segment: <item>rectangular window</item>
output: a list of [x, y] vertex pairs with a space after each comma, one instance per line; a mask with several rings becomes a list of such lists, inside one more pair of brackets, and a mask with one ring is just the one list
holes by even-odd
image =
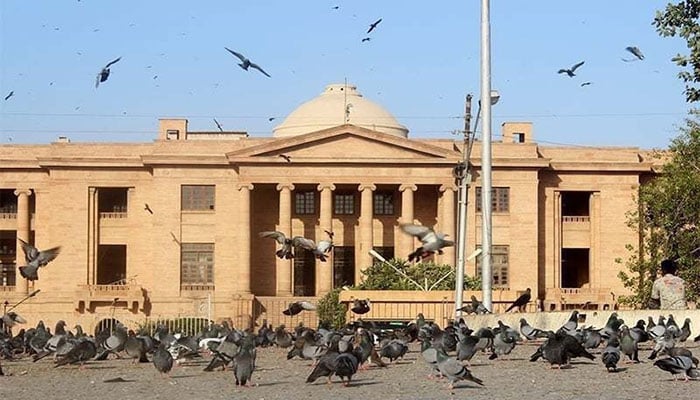
[[333, 248], [333, 276], [334, 288], [337, 288], [345, 286], [353, 286], [355, 283], [355, 247], [351, 246], [337, 246]]
[[213, 289], [214, 283], [214, 243], [181, 243], [181, 289], [196, 289], [204, 287]]
[[373, 211], [374, 215], [394, 215], [394, 209], [393, 192], [375, 192], [373, 195]]
[[[492, 266], [493, 278], [492, 287], [499, 289], [509, 289], [509, 284], [508, 272], [509, 266], [509, 246], [501, 245], [497, 246], [495, 244], [492, 248]], [[477, 257], [476, 266], [476, 276], [481, 278], [481, 257]], [[479, 249], [481, 246], [477, 246]]]
[[[495, 212], [505, 213], [509, 212], [509, 187], [493, 187], [492, 190], [491, 202], [492, 206], [492, 211]], [[482, 187], [476, 187], [476, 194], [475, 199], [476, 209], [477, 213], [482, 211]]]
[[303, 192], [295, 192], [295, 213], [298, 215], [310, 215], [315, 214], [315, 191], [305, 191]]
[[355, 212], [354, 204], [355, 196], [353, 193], [335, 193], [334, 196], [334, 215], [353, 215]]
[[385, 246], [381, 247], [374, 247], [373, 249], [383, 257], [384, 259], [389, 260], [393, 259], [395, 256], [395, 248], [392, 246]]
[[181, 185], [181, 209], [184, 211], [209, 211], [214, 210], [215, 200], [215, 185]]

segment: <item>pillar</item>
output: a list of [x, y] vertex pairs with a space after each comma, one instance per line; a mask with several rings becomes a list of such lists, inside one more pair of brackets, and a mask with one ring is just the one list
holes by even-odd
[[239, 264], [236, 269], [235, 284], [235, 292], [242, 294], [247, 294], [251, 293], [251, 286], [250, 282], [251, 274], [251, 212], [250, 201], [251, 193], [254, 187], [252, 183], [243, 183], [238, 185], [239, 195], [239, 216], [238, 233], [239, 237], [238, 242], [238, 246], [241, 250], [239, 260]]
[[[279, 192], [279, 222], [276, 230], [283, 232], [287, 237], [292, 238], [292, 228], [291, 219], [292, 215], [291, 208], [292, 204], [291, 193], [294, 189], [294, 185], [290, 183], [282, 183], [277, 185], [277, 189]], [[293, 296], [293, 260], [276, 258], [276, 296]]]
[[[442, 219], [440, 222], [440, 233], [443, 233], [447, 235], [447, 239], [455, 242], [455, 246], [447, 247], [443, 248], [443, 255], [439, 257], [439, 262], [456, 266], [456, 261], [455, 252], [458, 245], [455, 230], [457, 223], [455, 211], [455, 195], [457, 188], [454, 184], [450, 184], [448, 185], [440, 185], [439, 190], [442, 194]], [[465, 252], [465, 257], [471, 253], [468, 249], [473, 247], [473, 243], [471, 247], [467, 245]], [[468, 271], [465, 265], [465, 271]]]
[[[21, 288], [25, 293], [29, 293], [29, 281], [21, 277], [19, 270], [19, 267], [24, 265], [25, 261], [22, 249], [22, 245], [18, 239], [21, 239], [28, 243], [30, 242], [30, 223], [29, 200], [31, 193], [31, 189], [16, 189], [14, 193], [17, 197], [17, 222], [16, 235], [17, 239], [16, 248], [16, 280], [15, 284], [17, 289]], [[24, 281], [20, 286], [19, 282], [20, 280]]]
[[[401, 193], [401, 215], [400, 222], [403, 224], [414, 224], [414, 193], [417, 189], [417, 186], [412, 184], [404, 184], [399, 186], [399, 190]], [[408, 255], [414, 250], [414, 240], [413, 236], [404, 233], [403, 231], [399, 230], [397, 234], [399, 239], [395, 241], [395, 257], [400, 258], [407, 259]]]
[[360, 236], [360, 243], [356, 252], [355, 284], [361, 283], [363, 277], [362, 272], [374, 263], [374, 259], [369, 253], [373, 246], [373, 192], [377, 187], [373, 184], [362, 184], [357, 188], [361, 193], [361, 199], [359, 220]]
[[[332, 216], [333, 206], [332, 195], [336, 187], [332, 184], [325, 183], [318, 185], [317, 190], [320, 191], [320, 206], [319, 225], [316, 234], [316, 242], [327, 239], [327, 235], [323, 230], [333, 231], [332, 224]], [[333, 286], [333, 258], [331, 253], [326, 262], [316, 261], [316, 296], [322, 296], [329, 292]]]
[[98, 245], [99, 242], [98, 237], [99, 228], [98, 199], [99, 194], [96, 187], [88, 187], [88, 226], [87, 249], [87, 263], [86, 284], [96, 284], [96, 273], [97, 265], [96, 265]]

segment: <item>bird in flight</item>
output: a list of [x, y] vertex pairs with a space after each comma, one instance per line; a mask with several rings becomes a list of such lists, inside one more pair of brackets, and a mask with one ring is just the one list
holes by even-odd
[[369, 34], [371, 32], [376, 28], [378, 24], [382, 22], [382, 18], [379, 18], [378, 20], [371, 24], [370, 24], [369, 28], [367, 32]]
[[558, 73], [561, 74], [561, 73], [565, 73], [570, 77], [574, 77], [575, 75], [575, 70], [582, 66], [584, 63], [584, 61], [582, 61], [572, 66], [571, 68], [567, 69], [561, 68], [563, 69], [559, 69]]
[[587, 86], [592, 84], [592, 82], [589, 81], [581, 83], [580, 87], [581, 86], [582, 87]]
[[121, 57], [118, 58], [108, 63], [97, 75], [96, 83], [95, 87], [98, 88], [99, 84], [104, 82], [107, 81], [111, 71], [110, 68], [111, 66], [119, 61], [120, 61]]
[[214, 119], [213, 119], [216, 125], [219, 130], [219, 131], [223, 132], [223, 129], [221, 125], [216, 119], [215, 117]]
[[225, 47], [226, 50], [241, 60], [241, 63], [238, 64], [241, 68], [247, 71], [249, 67], [256, 69], [268, 77], [271, 77], [268, 73], [264, 71], [261, 67], [256, 64], [252, 62], [247, 58], [241, 54]]
[[367, 42], [371, 40], [371, 39], [370, 37], [366, 37], [361, 40], [363, 42]]
[[144, 203], [144, 210], [145, 210], [151, 214], [154, 214], [153, 210], [152, 210], [148, 204], [149, 203]]
[[277, 118], [273, 117], [270, 117], [269, 116], [268, 121], [271, 122]]
[[622, 59], [623, 61], [628, 62], [641, 60], [645, 59], [643, 54], [639, 48], [635, 46], [629, 46], [625, 49], [629, 52], [633, 54], [636, 58], [630, 59]]
[[5, 102], [7, 100], [14, 95], [14, 91], [10, 91], [8, 95], [4, 98]]
[[292, 162], [291, 157], [287, 155], [283, 154], [279, 154], [279, 158], [280, 157], [286, 160], [286, 162]]
[[340, 6], [336, 5], [337, 6], [333, 6], [332, 9], [336, 10], [340, 8]]

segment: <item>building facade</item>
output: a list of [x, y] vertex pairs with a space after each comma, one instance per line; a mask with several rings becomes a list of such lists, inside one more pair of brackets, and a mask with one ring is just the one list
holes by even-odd
[[[185, 119], [161, 119], [157, 139], [150, 143], [72, 143], [66, 138], [47, 145], [0, 145], [0, 300], [11, 306], [39, 288], [41, 292], [17, 309], [33, 323], [41, 317], [48, 322], [60, 319], [81, 321], [88, 325], [104, 317], [140, 318], [200, 315], [211, 318], [256, 319], [274, 314], [266, 301], [319, 296], [336, 287], [357, 284], [372, 261], [368, 251], [373, 248], [387, 257], [405, 258], [417, 244], [399, 230], [399, 223], [409, 222], [430, 226], [455, 238], [457, 222], [457, 190], [453, 170], [462, 158], [461, 142], [444, 139], [415, 139], [382, 107], [362, 97], [353, 85], [329, 85], [321, 95], [298, 107], [267, 138], [250, 137], [243, 132], [189, 132]], [[635, 207], [634, 199], [640, 183], [654, 174], [652, 161], [638, 148], [543, 147], [535, 142], [530, 122], [509, 122], [502, 125], [502, 140], [493, 143], [493, 246], [494, 289], [516, 293], [528, 287], [550, 308], [565, 302], [609, 303], [626, 292], [616, 274], [623, 267], [614, 259], [628, 257], [624, 245], [638, 243], [638, 233], [626, 225], [626, 213]], [[327, 263], [301, 254], [292, 261], [275, 257], [276, 242], [257, 235], [270, 229], [319, 241], [326, 238], [325, 230], [333, 231], [335, 248]], [[475, 170], [468, 197], [467, 252], [480, 246], [481, 228], [480, 146], [476, 145], [470, 158]], [[40, 280], [27, 283], [16, 270], [23, 260], [19, 238], [43, 248], [62, 246], [60, 257], [39, 270]], [[435, 262], [455, 264], [455, 248], [448, 248]], [[478, 274], [478, 259], [465, 266], [468, 275]]]

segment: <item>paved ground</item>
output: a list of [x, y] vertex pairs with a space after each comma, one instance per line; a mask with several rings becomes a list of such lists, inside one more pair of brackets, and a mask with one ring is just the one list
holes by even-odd
[[[544, 361], [528, 362], [529, 357], [537, 347], [532, 344], [519, 345], [507, 358], [491, 361], [481, 354], [476, 356], [470, 369], [474, 375], [484, 381], [484, 388], [468, 382], [460, 382], [451, 392], [444, 381], [432, 381], [427, 379], [428, 370], [418, 352], [418, 346], [414, 343], [405, 359], [382, 369], [373, 367], [358, 373], [350, 387], [343, 387], [338, 383], [328, 386], [322, 378], [314, 384], [303, 383], [312, 368], [307, 360], [286, 360], [286, 351], [279, 349], [258, 349], [258, 368], [253, 375], [254, 381], [258, 386], [247, 388], [235, 388], [232, 372], [203, 372], [204, 361], [174, 368], [170, 377], [161, 377], [151, 364], [133, 364], [129, 361], [117, 359], [90, 363], [81, 371], [74, 367], [53, 368], [52, 362], [46, 359], [33, 363], [28, 359], [3, 363], [3, 369], [12, 376], [0, 377], [0, 399], [70, 399], [74, 400], [181, 399], [356, 399], [372, 400], [421, 398], [426, 399], [462, 398], [481, 399], [558, 400], [562, 399], [591, 400], [605, 399], [624, 400], [668, 399], [673, 400], [700, 399], [700, 381], [683, 382], [671, 380], [671, 375], [653, 366], [651, 361], [646, 359], [651, 351], [643, 350], [640, 354], [641, 364], [623, 364], [621, 373], [607, 373], [597, 353], [595, 361], [584, 360], [576, 361], [570, 369], [552, 370]], [[698, 343], [691, 343], [687, 345], [695, 354], [700, 354]], [[121, 377], [125, 382], [110, 383], [104, 381]]]

